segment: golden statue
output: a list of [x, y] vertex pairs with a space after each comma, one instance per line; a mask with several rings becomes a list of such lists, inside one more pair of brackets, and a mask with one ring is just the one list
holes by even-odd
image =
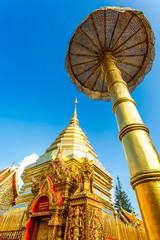
[[75, 211], [75, 217], [73, 221], [73, 226], [74, 230], [73, 231], [73, 240], [79, 240], [79, 237], [82, 235], [79, 233], [79, 229], [81, 226], [81, 221], [79, 215], [79, 208], [77, 207]]
[[96, 209], [95, 208], [94, 215], [93, 223], [94, 235], [96, 240], [100, 240], [101, 239], [100, 232], [101, 234], [100, 229], [100, 223], [98, 219], [98, 214]]

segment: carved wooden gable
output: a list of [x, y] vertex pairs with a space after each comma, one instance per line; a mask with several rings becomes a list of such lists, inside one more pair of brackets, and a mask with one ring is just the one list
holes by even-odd
[[38, 193], [35, 197], [32, 203], [31, 203], [29, 208], [32, 213], [35, 211], [37, 205], [41, 198], [42, 199], [46, 199], [47, 197], [49, 206], [48, 210], [50, 210], [56, 206], [61, 206], [62, 204], [62, 197], [60, 192], [56, 192], [54, 188], [53, 182], [50, 176], [47, 176], [43, 179], [42, 180], [40, 186]]

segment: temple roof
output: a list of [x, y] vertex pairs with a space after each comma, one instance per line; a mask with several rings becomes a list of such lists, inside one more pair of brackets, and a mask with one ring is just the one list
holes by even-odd
[[3, 176], [4, 172], [9, 168], [7, 168], [5, 169], [1, 171], [0, 172], [0, 178], [2, 174]]
[[0, 172], [0, 186], [7, 180], [16, 173], [17, 169], [12, 169], [12, 164], [11, 166], [1, 171]]
[[139, 224], [139, 226], [144, 228], [144, 226], [143, 221], [136, 217], [137, 216], [134, 211], [135, 210], [132, 210], [132, 214], [125, 210], [121, 207], [119, 217], [122, 221], [129, 224], [133, 224], [135, 225]]
[[[0, 199], [4, 193], [5, 195], [5, 193], [6, 192], [2, 191], [1, 190], [6, 182], [8, 185], [8, 181], [12, 180], [12, 185], [11, 187], [13, 191], [13, 198], [11, 202], [9, 203], [12, 205], [16, 204], [15, 203], [15, 199], [17, 198], [18, 194], [17, 176], [17, 168], [15, 169], [14, 170], [12, 164], [11, 166], [1, 171], [0, 170]], [[2, 199], [0, 204], [3, 205], [2, 201]]]

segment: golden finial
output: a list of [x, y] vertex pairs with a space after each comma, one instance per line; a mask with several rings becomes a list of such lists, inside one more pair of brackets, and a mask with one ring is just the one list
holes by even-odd
[[13, 161], [13, 164], [12, 162], [11, 167], [15, 164], [15, 161]]
[[142, 225], [141, 224], [139, 220], [137, 220], [136, 225], [138, 228]]
[[14, 164], [15, 164], [15, 161], [13, 161], [13, 162], [9, 168], [10, 169], [12, 169]]
[[130, 209], [132, 210], [132, 215], [133, 217], [137, 217], [138, 215], [137, 213], [136, 215], [136, 211], [135, 213], [134, 208]]
[[77, 114], [76, 107], [78, 103], [77, 98], [76, 96], [75, 103], [75, 107], [73, 115], [71, 120], [69, 124], [75, 124], [79, 125], [77, 117]]
[[76, 95], [75, 102], [75, 107], [76, 107], [78, 103], [77, 99], [77, 96]]
[[117, 217], [118, 215], [118, 213], [115, 208], [113, 212], [114, 217]]

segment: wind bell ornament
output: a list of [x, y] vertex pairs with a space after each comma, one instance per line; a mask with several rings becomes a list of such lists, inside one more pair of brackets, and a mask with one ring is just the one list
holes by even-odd
[[119, 138], [122, 142], [128, 163], [131, 175], [131, 184], [136, 193], [138, 202], [147, 233], [149, 239], [156, 240], [160, 239], [159, 227], [160, 219], [160, 164], [159, 157], [153, 144], [149, 136], [149, 130], [143, 123], [137, 110], [135, 101], [131, 98], [130, 94], [142, 81], [145, 76], [151, 69], [154, 58], [154, 34], [148, 21], [141, 11], [128, 8], [114, 7], [103, 7], [89, 14], [76, 29], [70, 41], [66, 58], [66, 69], [72, 82], [80, 92], [83, 92], [86, 96], [95, 100], [103, 100], [108, 101], [112, 100], [113, 104], [112, 108], [117, 120], [119, 131]]

